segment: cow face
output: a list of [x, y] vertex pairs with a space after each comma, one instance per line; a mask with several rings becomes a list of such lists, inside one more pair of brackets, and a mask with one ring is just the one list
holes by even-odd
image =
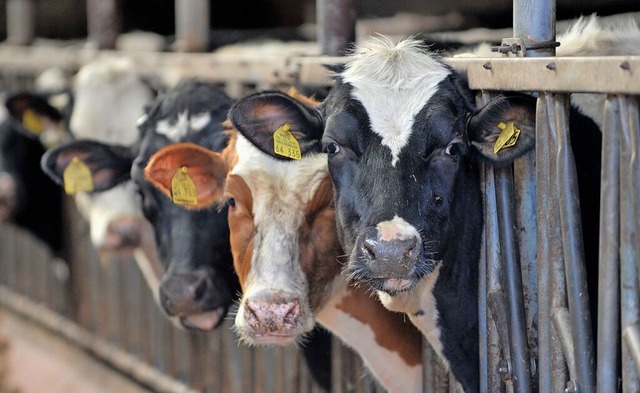
[[[354, 59], [339, 74], [339, 84], [324, 103], [325, 128], [322, 143], [329, 156], [329, 167], [336, 191], [337, 222], [343, 236], [343, 244], [351, 256], [348, 269], [353, 278], [366, 282], [376, 289], [392, 294], [410, 289], [445, 260], [477, 260], [473, 252], [460, 245], [470, 236], [479, 237], [481, 218], [481, 200], [474, 157], [477, 153], [497, 163], [507, 162], [531, 148], [533, 141], [533, 101], [525, 98], [499, 98], [478, 112], [473, 105], [473, 98], [460, 77], [414, 41], [404, 41], [395, 45], [381, 38], [356, 52]], [[522, 131], [515, 146], [493, 152], [501, 125], [515, 125]]]
[[[75, 77], [73, 86], [74, 98], [73, 112], [70, 121], [70, 131], [76, 139], [88, 139], [110, 144], [133, 146], [138, 142], [139, 134], [136, 121], [144, 114], [144, 105], [152, 100], [153, 92], [141, 79], [131, 61], [127, 59], [102, 60], [83, 65]], [[79, 211], [89, 223], [92, 244], [99, 249], [118, 254], [127, 254], [139, 247], [151, 249], [155, 247], [150, 225], [142, 213], [140, 198], [137, 186], [130, 180], [103, 192], [78, 193], [75, 198]]]
[[[154, 154], [175, 142], [188, 142], [215, 151], [221, 151], [229, 140], [222, 125], [232, 101], [213, 85], [192, 80], [182, 82], [152, 103], [139, 123], [142, 138], [140, 152], [134, 162], [131, 175], [141, 191], [143, 212], [153, 226], [160, 259], [166, 267], [166, 272], [160, 283], [159, 300], [163, 309], [168, 315], [180, 318], [184, 326], [208, 330], [218, 326], [222, 321], [234, 299], [239, 286], [232, 266], [226, 207], [208, 204], [200, 197], [198, 206], [187, 206], [174, 203], [170, 192], [167, 196], [147, 181], [144, 172]], [[187, 164], [168, 155], [166, 160], [157, 161], [170, 170], [169, 184], [174, 174]], [[196, 174], [189, 172], [192, 178]]]

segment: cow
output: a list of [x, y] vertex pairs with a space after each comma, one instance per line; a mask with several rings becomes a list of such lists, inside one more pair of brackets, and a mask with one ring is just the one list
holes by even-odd
[[46, 244], [56, 257], [64, 257], [64, 248], [62, 234], [62, 196], [57, 186], [40, 171], [39, 162], [46, 149], [40, 137], [51, 132], [58, 133], [62, 126], [63, 116], [58, 110], [49, 104], [45, 96], [24, 92], [9, 96], [5, 104], [9, 112], [0, 125], [0, 221], [9, 221], [30, 232]]
[[[83, 65], [73, 79], [73, 107], [69, 123], [70, 132], [76, 140], [93, 140], [108, 144], [135, 147], [139, 141], [138, 120], [144, 113], [144, 107], [154, 99], [156, 91], [143, 80], [130, 59], [126, 58], [97, 60]], [[139, 248], [152, 250], [155, 246], [151, 228], [142, 211], [139, 193], [136, 185], [130, 179], [102, 192], [79, 192], [75, 194], [75, 201], [79, 211], [89, 224], [91, 242], [97, 249], [122, 255], [128, 254]]]
[[[159, 96], [148, 108], [139, 122], [141, 141], [137, 147], [131, 148], [84, 140], [80, 140], [50, 151], [42, 161], [43, 169], [61, 182], [61, 174], [73, 157], [78, 157], [90, 167], [93, 177], [95, 191], [103, 191], [129, 179], [133, 180], [140, 191], [143, 212], [153, 227], [159, 255], [165, 272], [156, 294], [156, 299], [165, 313], [181, 326], [188, 329], [211, 330], [220, 325], [240, 290], [238, 279], [233, 269], [226, 206], [199, 206], [179, 204], [164, 196], [144, 178], [144, 169], [150, 157], [163, 148], [169, 148], [178, 142], [189, 142], [218, 152], [227, 145], [228, 136], [222, 124], [232, 103], [231, 99], [214, 85], [194, 79], [186, 79]], [[304, 354], [314, 379], [325, 388], [330, 387], [330, 345], [330, 336], [317, 329], [310, 338]], [[189, 174], [196, 180], [195, 174]]]
[[238, 289], [237, 279], [232, 269], [225, 212], [217, 209], [189, 210], [159, 196], [153, 187], [146, 183], [141, 170], [150, 156], [165, 145], [179, 141], [192, 141], [213, 149], [223, 149], [227, 139], [220, 124], [225, 119], [232, 100], [213, 85], [193, 80], [185, 80], [152, 101], [138, 122], [141, 138], [133, 147], [116, 145], [82, 139], [51, 150], [43, 157], [42, 168], [59, 183], [63, 184], [63, 172], [75, 156], [89, 167], [93, 180], [93, 192], [103, 193], [123, 183], [138, 191], [137, 202], [153, 229], [158, 255], [165, 271], [159, 286], [153, 289], [162, 310], [182, 327], [203, 330], [213, 329], [221, 323]]
[[[150, 181], [169, 198], [171, 194], [171, 179], [179, 168], [185, 168], [192, 174], [198, 199], [204, 205], [226, 201], [229, 211], [228, 215], [234, 266], [243, 289], [234, 326], [243, 342], [250, 345], [285, 345], [303, 342], [317, 321], [358, 353], [377, 380], [387, 389], [394, 392], [422, 392], [421, 334], [400, 314], [389, 312], [363, 287], [350, 287], [341, 272], [342, 264], [339, 259], [343, 252], [338, 240], [334, 217], [332, 185], [328, 175], [325, 153], [305, 155], [298, 164], [276, 160], [258, 150], [249, 140], [275, 123], [267, 117], [282, 115], [272, 110], [278, 105], [253, 105], [257, 96], [251, 95], [235, 103], [228, 116], [239, 132], [230, 126], [231, 142], [220, 154], [192, 144], [177, 144], [162, 149], [151, 158], [145, 172]], [[308, 98], [290, 93], [308, 105], [314, 105]]]
[[[501, 95], [479, 108], [463, 74], [446, 65], [440, 56], [431, 52], [420, 40], [406, 39], [396, 43], [384, 37], [377, 37], [357, 46], [345, 65], [334, 67], [336, 83], [325, 100], [316, 108], [276, 92], [265, 92], [253, 98], [253, 108], [269, 108], [270, 116], [256, 121], [254, 117], [238, 117], [234, 123], [238, 129], [255, 126], [264, 130], [247, 137], [262, 152], [284, 161], [314, 156], [321, 152], [328, 154], [328, 168], [333, 184], [338, 236], [347, 256], [346, 273], [353, 280], [372, 289], [388, 309], [405, 313], [442, 357], [465, 392], [477, 392], [479, 388], [478, 317], [477, 300], [478, 265], [483, 221], [483, 210], [478, 163], [482, 161], [497, 167], [507, 165], [534, 147], [535, 98], [519, 94]], [[597, 121], [573, 110], [570, 125], [577, 164], [582, 212], [585, 217], [596, 217], [599, 195], [599, 160], [601, 137]], [[564, 54], [602, 53], [588, 46], [596, 42], [605, 43], [609, 54], [629, 53], [627, 43], [640, 37], [637, 27], [624, 27], [624, 33], [598, 30], [597, 24], [581, 21], [560, 40], [565, 45]], [[278, 155], [274, 150], [275, 132], [286, 124], [299, 147], [295, 157]], [[505, 128], [515, 143], [509, 147], [495, 144]], [[585, 245], [592, 246], [598, 242], [585, 241]], [[594, 33], [603, 33], [596, 41]]]

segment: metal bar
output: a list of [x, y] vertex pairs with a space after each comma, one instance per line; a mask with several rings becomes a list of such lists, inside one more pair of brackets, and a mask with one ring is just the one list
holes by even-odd
[[523, 303], [522, 282], [517, 240], [514, 230], [513, 179], [512, 168], [498, 168], [496, 172], [496, 194], [500, 239], [502, 250], [502, 267], [505, 273], [505, 285], [507, 297], [509, 334], [512, 371], [513, 375], [512, 382], [516, 393], [531, 392], [530, 359], [527, 344], [526, 329]]
[[[530, 47], [536, 44], [554, 42], [556, 33], [555, 24], [556, 20], [555, 0], [513, 0], [513, 25], [514, 37], [521, 39], [526, 47]], [[527, 48], [525, 56], [530, 57], [555, 56], [555, 46], [550, 48], [531, 50]]]
[[[638, 104], [634, 99], [619, 95], [621, 122], [621, 126], [619, 134], [620, 142], [620, 272], [620, 290], [621, 328], [624, 333], [628, 327], [640, 323], [640, 291], [636, 261], [640, 258], [637, 241], [638, 223], [635, 219], [636, 211], [639, 207], [634, 204], [635, 196], [638, 192], [639, 178], [633, 176], [637, 163], [638, 137], [640, 133], [638, 108]], [[622, 346], [622, 383], [623, 391], [627, 392], [640, 391], [640, 377], [634, 363], [632, 349], [625, 339]]]
[[357, 14], [355, 0], [317, 0], [316, 4], [317, 26], [317, 39], [323, 55], [336, 56], [344, 55], [349, 46], [356, 40], [355, 27]]
[[598, 393], [613, 392], [617, 390], [618, 363], [619, 305], [619, 204], [619, 150], [618, 136], [620, 113], [619, 101], [610, 95], [605, 103], [602, 155], [601, 194], [600, 220], [598, 308], [599, 312], [597, 334], [598, 346], [597, 363], [597, 389]]
[[536, 167], [536, 203], [537, 239], [541, 239], [537, 243], [538, 308], [538, 387], [540, 392], [551, 392], [551, 336], [550, 315], [551, 295], [550, 280], [551, 274], [550, 257], [549, 238], [548, 222], [549, 196], [549, 143], [546, 110], [542, 97], [537, 100], [536, 117], [536, 145], [535, 149]]
[[33, 0], [7, 0], [6, 6], [7, 36], [7, 41], [12, 44], [19, 45], [30, 45], [36, 37], [35, 30], [35, 10]]
[[623, 338], [625, 343], [629, 348], [629, 352], [633, 359], [636, 368], [636, 372], [640, 374], [640, 324], [636, 324], [632, 325], [626, 327], [623, 333]]
[[54, 313], [47, 308], [32, 301], [5, 288], [0, 287], [0, 303], [15, 313], [37, 322], [53, 332], [60, 334], [66, 339], [87, 350], [102, 359], [107, 361], [118, 369], [128, 374], [134, 379], [158, 392], [175, 393], [197, 393], [191, 388], [172, 379], [151, 367], [139, 361], [129, 354], [111, 345], [103, 339], [98, 338], [76, 324], [65, 319]]
[[[488, 317], [487, 296], [487, 269], [486, 242], [486, 231], [482, 230], [481, 249], [478, 274], [478, 311], [479, 357], [480, 393], [488, 393], [488, 334], [487, 321]], [[423, 375], [432, 368], [430, 364], [423, 360], [424, 370]], [[481, 187], [484, 196], [485, 187], [484, 176], [481, 176]], [[422, 385], [426, 387], [430, 386], [426, 379]], [[484, 164], [480, 169], [480, 173], [484, 175]], [[423, 345], [423, 358], [424, 356], [425, 345]]]
[[558, 335], [564, 353], [567, 354], [566, 360], [570, 375], [576, 375], [576, 363], [574, 353], [575, 350], [574, 345], [571, 328], [571, 318], [569, 310], [563, 307], [554, 310], [552, 317], [553, 326]]
[[113, 49], [115, 48], [118, 35], [121, 29], [121, 21], [119, 9], [119, 0], [87, 0], [87, 20], [89, 40], [95, 43], [98, 49]]
[[[637, 56], [616, 56], [604, 58], [600, 57], [546, 58], [482, 58], [471, 59], [453, 58], [447, 59], [447, 63], [458, 69], [466, 69], [470, 88], [492, 91], [526, 91], [605, 93], [640, 94], [640, 63]], [[526, 74], [526, 78], [518, 77]]]
[[202, 52], [206, 50], [209, 38], [209, 32], [210, 4], [209, 0], [175, 0], [175, 14], [176, 42], [173, 50], [181, 52]]
[[[549, 193], [547, 216], [547, 225], [549, 249], [550, 273], [549, 279], [551, 288], [549, 318], [558, 310], [567, 307], [567, 292], [565, 276], [563, 251], [560, 220], [559, 215], [558, 186], [555, 176], [557, 164], [557, 155], [549, 153], [548, 160], [549, 167], [547, 172]], [[551, 375], [551, 392], [563, 391], [569, 378], [566, 358], [573, 357], [572, 353], [564, 352], [560, 337], [561, 333], [552, 326], [550, 339]], [[556, 125], [553, 108], [553, 94], [540, 93], [541, 104], [539, 108], [544, 114], [544, 122], [548, 135], [548, 152], [557, 151], [558, 145]], [[570, 329], [569, 325], [564, 329]]]
[[595, 381], [594, 366], [595, 354], [590, 317], [582, 235], [578, 185], [575, 164], [570, 144], [569, 133], [568, 113], [569, 101], [567, 96], [556, 96], [553, 101], [558, 143], [556, 177], [559, 188], [559, 201], [561, 226], [569, 308], [571, 317], [572, 334], [574, 338], [574, 353], [576, 365], [576, 375], [579, 391], [583, 393], [595, 391]]

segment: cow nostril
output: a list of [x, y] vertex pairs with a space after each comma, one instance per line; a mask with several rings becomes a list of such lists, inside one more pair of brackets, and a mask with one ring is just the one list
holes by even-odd
[[378, 244], [379, 243], [372, 239], [365, 239], [363, 243], [363, 249], [365, 253], [365, 256], [370, 260], [374, 260], [376, 257], [376, 251]]
[[194, 300], [197, 301], [201, 300], [204, 296], [207, 287], [207, 283], [205, 279], [201, 279], [196, 285], [196, 286], [194, 290]]
[[418, 244], [418, 239], [415, 237], [412, 238], [407, 240], [407, 244], [406, 249], [404, 252], [404, 256], [407, 257], [412, 258], [416, 258], [418, 252], [417, 248]]

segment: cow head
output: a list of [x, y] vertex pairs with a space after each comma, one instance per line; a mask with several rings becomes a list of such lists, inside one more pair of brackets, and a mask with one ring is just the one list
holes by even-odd
[[[311, 109], [315, 103], [302, 97], [297, 100], [280, 92], [264, 92], [241, 99], [230, 111], [230, 119], [241, 133], [221, 154], [202, 152], [192, 146], [182, 146], [171, 154], [198, 161], [210, 167], [228, 168], [226, 176], [211, 176], [208, 191], [197, 192], [204, 195], [225, 190], [222, 199], [229, 205], [229, 224], [234, 265], [240, 281], [243, 293], [234, 323], [243, 340], [252, 344], [286, 344], [298, 340], [314, 326], [313, 312], [320, 308], [334, 278], [339, 275], [340, 266], [335, 257], [341, 250], [335, 233], [331, 186], [326, 167], [326, 156], [320, 153], [317, 142], [307, 145], [299, 138], [301, 162], [293, 163], [275, 160], [259, 151], [252, 143], [264, 143], [273, 147], [273, 133], [283, 125], [282, 120], [286, 119], [291, 132], [297, 136], [300, 124], [316, 121], [313, 126], [316, 132], [321, 132], [320, 117], [294, 120], [290, 116], [297, 106]], [[156, 169], [147, 172], [154, 177], [160, 177]]]
[[[226, 113], [231, 101], [212, 85], [193, 82], [179, 85], [165, 96], [160, 97], [151, 105], [139, 125], [142, 137], [140, 144], [132, 148], [105, 144], [86, 140], [74, 142], [48, 152], [43, 160], [43, 169], [62, 184], [64, 171], [75, 158], [87, 166], [92, 177], [92, 193], [103, 192], [133, 179], [139, 193], [138, 200], [146, 219], [152, 225], [159, 258], [163, 266], [164, 273], [157, 287], [152, 288], [164, 312], [185, 327], [209, 330], [219, 325], [233, 302], [238, 286], [232, 265], [225, 208], [214, 206], [191, 209], [176, 204], [147, 182], [144, 176], [144, 168], [152, 154], [173, 142], [165, 135], [156, 131], [160, 122], [168, 130], [172, 124], [182, 128], [174, 133], [187, 140], [214, 150], [221, 150], [226, 144], [228, 138], [213, 113]], [[202, 114], [194, 126], [189, 123], [187, 114], [187, 125], [175, 123], [171, 115], [172, 111], [182, 113], [189, 108], [195, 108], [195, 113], [201, 114], [209, 105], [209, 122], [202, 122]]]
[[[154, 92], [141, 78], [131, 61], [124, 58], [118, 59], [104, 59], [86, 64], [78, 72], [73, 81], [74, 104], [70, 122], [70, 131], [76, 139], [86, 139], [98, 141], [103, 143], [133, 147], [138, 143], [139, 134], [136, 121], [144, 114], [144, 105], [152, 100]], [[81, 192], [75, 195], [76, 204], [80, 212], [89, 224], [92, 244], [99, 249], [118, 254], [128, 254], [139, 247], [151, 249], [155, 247], [150, 225], [142, 213], [140, 198], [137, 187], [132, 181], [126, 180], [105, 191], [88, 193]]]

